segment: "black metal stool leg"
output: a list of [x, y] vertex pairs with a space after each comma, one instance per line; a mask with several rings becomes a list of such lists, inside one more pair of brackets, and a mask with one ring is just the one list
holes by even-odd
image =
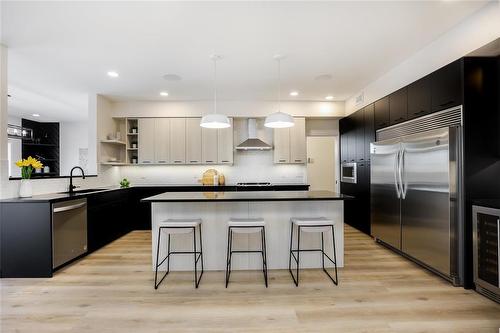
[[170, 258], [171, 240], [171, 236], [169, 232], [168, 236], [168, 240], [167, 255], [167, 274], [169, 273], [170, 269]]
[[322, 267], [324, 271], [325, 269], [324, 258], [325, 254], [324, 249], [324, 232], [321, 232], [321, 248], [322, 256], [321, 254], [322, 260]]
[[290, 245], [289, 262], [289, 272], [292, 273], [291, 270], [292, 251], [293, 249], [293, 231], [294, 227], [292, 222], [291, 226], [290, 239]]
[[334, 280], [335, 285], [338, 285], [338, 277], [337, 266], [336, 249], [335, 236], [334, 227], [333, 225], [331, 226], [332, 230], [332, 241], [334, 258], [335, 276], [335, 282]]
[[267, 262], [267, 251], [266, 242], [265, 227], [262, 227], [261, 236], [262, 234], [262, 246], [263, 266], [263, 270], [265, 281], [266, 289], [268, 286], [268, 281]]
[[159, 256], [160, 243], [161, 235], [161, 228], [159, 228], [158, 231], [157, 248], [156, 260], [155, 269], [155, 275], [154, 286], [156, 290], [158, 288], [157, 281], [158, 266]]
[[197, 260], [196, 241], [196, 229], [197, 228], [193, 227], [193, 242], [194, 252], [193, 250], [194, 258], [194, 278], [195, 288], [198, 288], [198, 284], [197, 267]]
[[202, 236], [202, 228], [200, 223], [199, 228], [200, 246], [200, 252], [198, 261], [199, 260], [201, 259], [201, 274], [199, 278], [198, 285], [201, 280], [202, 275], [203, 277], [204, 269], [203, 253]]
[[227, 266], [226, 284], [226, 288], [227, 288], [229, 281], [231, 272], [232, 258], [232, 244], [233, 234], [232, 229], [230, 226], [228, 229], [228, 252], [229, 256]]
[[301, 228], [302, 227], [298, 226], [297, 237], [297, 258], [296, 277], [296, 284], [297, 288], [299, 284], [299, 277], [300, 259], [300, 244]]

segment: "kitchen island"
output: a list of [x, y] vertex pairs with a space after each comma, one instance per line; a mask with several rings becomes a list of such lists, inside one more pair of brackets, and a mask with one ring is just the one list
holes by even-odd
[[[255, 191], [253, 192], [168, 192], [143, 199], [141, 201], [151, 203], [152, 229], [152, 258], [156, 258], [156, 248], [159, 223], [170, 218], [201, 218], [205, 270], [224, 270], [226, 264], [227, 232], [227, 221], [231, 218], [263, 218], [266, 222], [267, 252], [269, 269], [287, 269], [289, 256], [290, 217], [327, 217], [336, 222], [335, 231], [338, 267], [343, 267], [344, 246], [343, 223], [343, 201], [353, 197], [327, 191]], [[256, 234], [239, 234], [234, 237], [235, 250], [260, 249], [260, 236]], [[260, 255], [249, 255], [235, 256], [233, 260], [233, 269], [260, 269], [262, 263]], [[192, 239], [190, 235], [176, 234], [172, 239], [172, 249], [179, 251], [192, 251]], [[301, 268], [321, 268], [321, 256], [317, 253], [302, 253], [301, 258]], [[301, 233], [301, 248], [318, 248], [322, 242], [318, 233]], [[192, 270], [193, 262], [182, 256], [172, 256], [170, 270]], [[325, 251], [331, 254], [331, 233], [325, 235]], [[166, 248], [162, 246], [160, 250], [160, 259], [166, 255]], [[158, 269], [166, 271], [166, 262]], [[154, 269], [155, 259], [152, 263]]]

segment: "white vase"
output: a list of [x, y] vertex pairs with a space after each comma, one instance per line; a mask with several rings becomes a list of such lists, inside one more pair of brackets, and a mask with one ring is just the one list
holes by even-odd
[[19, 191], [19, 197], [31, 197], [32, 195], [32, 184], [30, 179], [21, 179], [21, 181]]

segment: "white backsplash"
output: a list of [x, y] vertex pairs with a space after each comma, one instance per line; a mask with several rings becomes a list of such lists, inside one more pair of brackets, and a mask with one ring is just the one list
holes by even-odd
[[242, 151], [234, 153], [234, 165], [215, 165], [211, 166], [207, 165], [165, 166], [128, 166], [120, 168], [120, 174], [121, 178], [126, 178], [130, 181], [132, 185], [153, 184], [198, 184], [204, 171], [208, 169], [213, 168], [224, 174], [226, 180], [226, 184], [234, 184], [238, 182], [259, 182], [286, 183], [306, 183], [306, 169], [305, 165], [277, 165], [273, 163], [273, 151]]

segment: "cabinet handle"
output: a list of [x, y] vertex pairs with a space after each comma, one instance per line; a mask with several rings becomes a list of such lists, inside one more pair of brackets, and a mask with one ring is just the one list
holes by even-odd
[[284, 159], [280, 159], [279, 162], [286, 162], [286, 160]]
[[302, 162], [302, 160], [300, 159], [295, 159], [295, 162]]
[[414, 112], [414, 115], [419, 115], [427, 112], [425, 110], [421, 110], [417, 112]]
[[140, 163], [151, 163], [151, 161], [149, 160], [144, 160]]
[[158, 163], [166, 163], [166, 161], [165, 160], [162, 160], [158, 161]]
[[223, 160], [220, 162], [225, 163], [229, 163], [229, 160]]
[[190, 160], [190, 163], [197, 163], [200, 161], [194, 160]]
[[213, 163], [213, 160], [207, 160], [204, 162], [209, 163]]
[[179, 160], [175, 160], [174, 163], [181, 163], [183, 162]]

